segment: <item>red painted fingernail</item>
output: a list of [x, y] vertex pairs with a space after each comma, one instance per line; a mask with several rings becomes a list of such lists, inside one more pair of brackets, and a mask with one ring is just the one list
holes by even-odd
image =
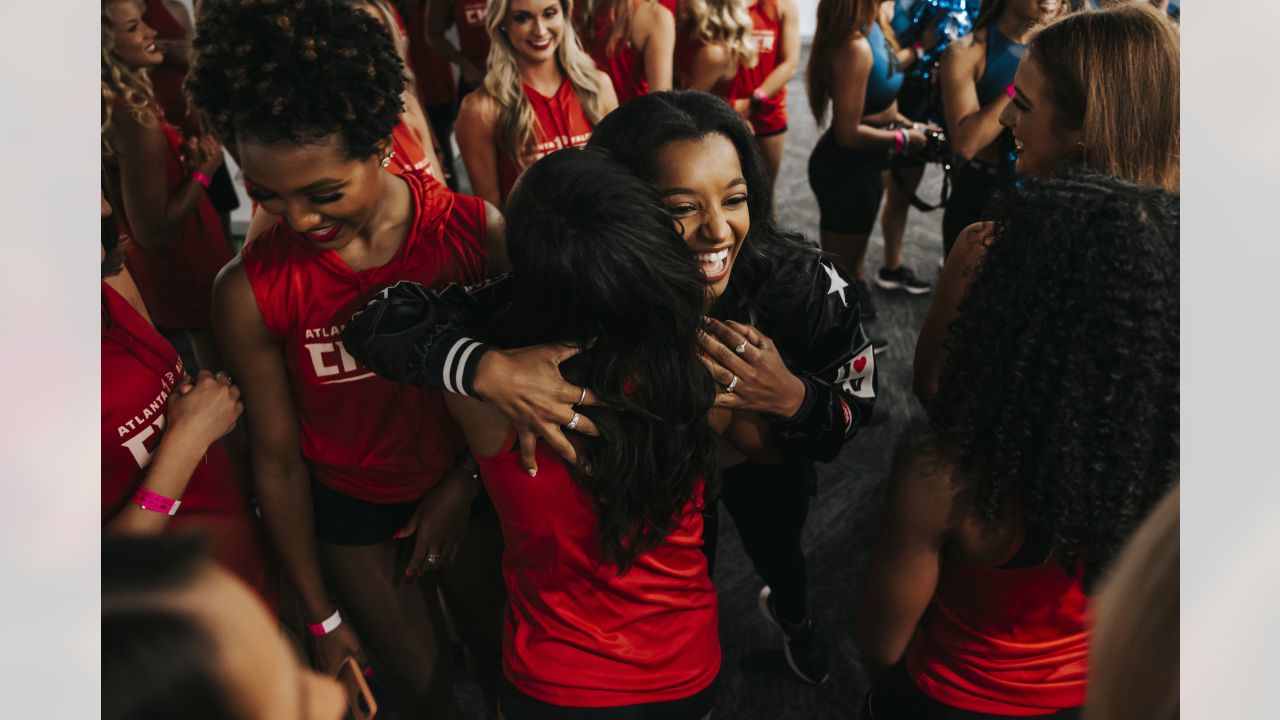
[[365, 667], [363, 673], [366, 678], [371, 679], [373, 676], [373, 670], [371, 666], [367, 666], [369, 667]]
[[399, 539], [402, 537], [403, 531], [404, 530], [398, 530], [393, 533], [393, 539]]

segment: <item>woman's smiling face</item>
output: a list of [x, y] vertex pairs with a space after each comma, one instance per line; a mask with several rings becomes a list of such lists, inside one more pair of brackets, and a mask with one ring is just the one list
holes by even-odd
[[264, 144], [247, 139], [239, 143], [241, 166], [249, 186], [249, 195], [271, 214], [283, 217], [290, 226], [320, 248], [337, 250], [345, 246], [363, 230], [381, 200], [384, 175], [376, 156], [355, 161], [345, 154], [341, 139], [336, 135], [316, 144], [298, 145], [285, 142]]
[[713, 299], [722, 295], [728, 284], [734, 264], [750, 228], [747, 185], [736, 148], [729, 139], [718, 133], [710, 133], [698, 139], [674, 141], [660, 147], [656, 163], [657, 172], [654, 184], [692, 252], [707, 283]]

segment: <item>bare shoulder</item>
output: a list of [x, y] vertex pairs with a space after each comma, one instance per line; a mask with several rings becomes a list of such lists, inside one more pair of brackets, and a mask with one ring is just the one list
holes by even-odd
[[473, 123], [493, 124], [499, 115], [500, 109], [498, 102], [483, 88], [478, 88], [464, 97], [460, 105], [458, 119]]
[[965, 68], [973, 65], [985, 56], [985, 44], [986, 31], [983, 29], [957, 39], [949, 45], [943, 54], [944, 66], [948, 64], [956, 68]]

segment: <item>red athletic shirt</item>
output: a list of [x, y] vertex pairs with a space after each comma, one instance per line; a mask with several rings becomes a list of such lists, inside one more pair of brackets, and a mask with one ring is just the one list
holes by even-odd
[[424, 108], [451, 104], [457, 96], [452, 66], [447, 59], [430, 48], [426, 43], [426, 0], [411, 0], [405, 4], [406, 10], [402, 18], [397, 14], [401, 30], [408, 47], [409, 63], [415, 75], [419, 100]]
[[1070, 576], [1053, 558], [1039, 565], [1007, 569], [950, 562], [943, 563], [935, 595], [906, 654], [906, 666], [917, 687], [928, 696], [951, 707], [974, 712], [1010, 716], [1041, 715], [1084, 705], [1089, 634], [1086, 624], [1086, 599], [1082, 586], [1082, 567]]
[[420, 138], [402, 119], [393, 130], [392, 139], [393, 143], [392, 148], [394, 155], [386, 169], [393, 174], [400, 175], [409, 172], [420, 172], [430, 176], [431, 162], [427, 157], [422, 144], [427, 138]]
[[572, 707], [602, 707], [682, 699], [703, 690], [715, 679], [720, 667], [717, 600], [701, 548], [703, 523], [699, 507], [692, 501], [685, 507], [683, 518], [664, 543], [637, 558], [628, 573], [618, 576], [616, 564], [599, 554], [596, 516], [588, 497], [577, 487], [564, 463], [541, 442], [537, 447], [538, 477], [530, 478], [521, 467], [518, 450], [510, 445], [496, 456], [478, 458], [482, 479], [498, 513], [504, 537], [503, 571], [508, 597], [504, 634], [503, 664], [505, 675], [518, 690], [542, 702]]
[[[211, 293], [213, 281], [219, 271], [232, 257], [217, 212], [203, 191], [199, 196], [196, 207], [181, 225], [158, 248], [143, 248], [133, 239], [122, 197], [118, 167], [108, 165], [108, 175], [114, 201], [113, 205], [124, 240], [126, 264], [156, 325], [168, 329], [195, 330], [208, 328], [211, 324]], [[167, 123], [162, 123], [168, 149], [165, 168], [167, 193], [171, 196], [188, 180], [178, 155], [182, 139], [178, 131]]]
[[[591, 136], [593, 128], [585, 113], [572, 85], [566, 77], [553, 97], [546, 97], [525, 83], [522, 87], [531, 104], [535, 115], [534, 134], [535, 150], [526, 156], [526, 166], [552, 152], [563, 148], [584, 146]], [[498, 166], [501, 196], [505, 200], [523, 170], [507, 153], [499, 153]]]
[[626, 37], [621, 38], [616, 45], [613, 53], [608, 53], [608, 41], [613, 25], [613, 18], [609, 12], [601, 11], [593, 19], [593, 29], [589, 42], [589, 51], [600, 70], [608, 74], [612, 81], [620, 104], [640, 95], [647, 94], [649, 90], [642, 56]]
[[[753, 25], [752, 40], [758, 49], [758, 63], [753, 67], [740, 66], [733, 80], [718, 83], [711, 92], [722, 97], [732, 104], [735, 100], [752, 97], [752, 93], [760, 86], [777, 65], [782, 48], [781, 26], [780, 17], [772, 0], [759, 0], [749, 8]], [[752, 109], [750, 121], [753, 132], [758, 135], [777, 133], [787, 128], [786, 91], [785, 85], [759, 109]]]
[[485, 22], [486, 0], [453, 0], [454, 22], [457, 29], [460, 52], [482, 72], [486, 72], [490, 41]]
[[[102, 374], [101, 421], [102, 517], [104, 524], [125, 508], [141, 485], [165, 431], [168, 396], [186, 373], [182, 361], [170, 343], [112, 287], [102, 284], [101, 370]], [[269, 580], [259, 527], [253, 517], [236, 474], [220, 441], [213, 443], [196, 467], [185, 491], [178, 499], [182, 504], [167, 526], [167, 532], [197, 528], [211, 535], [214, 557], [274, 603], [274, 583]]]
[[320, 250], [280, 219], [242, 251], [242, 261], [266, 328], [282, 347], [302, 436], [302, 450], [318, 483], [350, 496], [379, 504], [417, 500], [443, 476], [465, 450], [464, 440], [444, 405], [440, 392], [398, 384], [374, 375], [344, 351], [340, 334], [347, 320], [377, 292], [401, 279], [432, 286], [453, 282], [470, 285], [485, 278], [487, 271], [485, 203], [478, 198], [456, 194], [422, 172], [402, 174], [412, 193], [415, 215], [410, 231], [394, 257], [384, 266], [359, 272], [349, 269], [334, 250]]

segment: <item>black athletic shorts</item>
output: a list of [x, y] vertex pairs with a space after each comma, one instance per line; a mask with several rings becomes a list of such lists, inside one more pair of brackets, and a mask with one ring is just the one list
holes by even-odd
[[808, 166], [809, 182], [817, 198], [820, 212], [820, 227], [823, 231], [846, 234], [869, 234], [874, 224], [884, 193], [882, 173], [889, 165], [889, 150], [863, 151], [840, 147], [835, 140], [833, 134], [829, 129], [820, 139], [810, 155]]
[[[313, 480], [311, 486], [315, 529], [317, 540], [334, 545], [349, 546], [372, 545], [392, 541], [394, 533], [410, 522], [419, 500], [396, 503], [376, 503], [356, 498], [331, 489]], [[486, 492], [481, 491], [472, 503], [470, 513], [471, 518], [496, 512]]]
[[[960, 710], [934, 700], [923, 693], [910, 678], [905, 666], [905, 661], [901, 661], [876, 681], [865, 697], [861, 709], [860, 720], [998, 720], [1004, 716]], [[1081, 713], [1080, 708], [1069, 708], [1051, 714], [1028, 716], [1019, 720], [1079, 720]]]

